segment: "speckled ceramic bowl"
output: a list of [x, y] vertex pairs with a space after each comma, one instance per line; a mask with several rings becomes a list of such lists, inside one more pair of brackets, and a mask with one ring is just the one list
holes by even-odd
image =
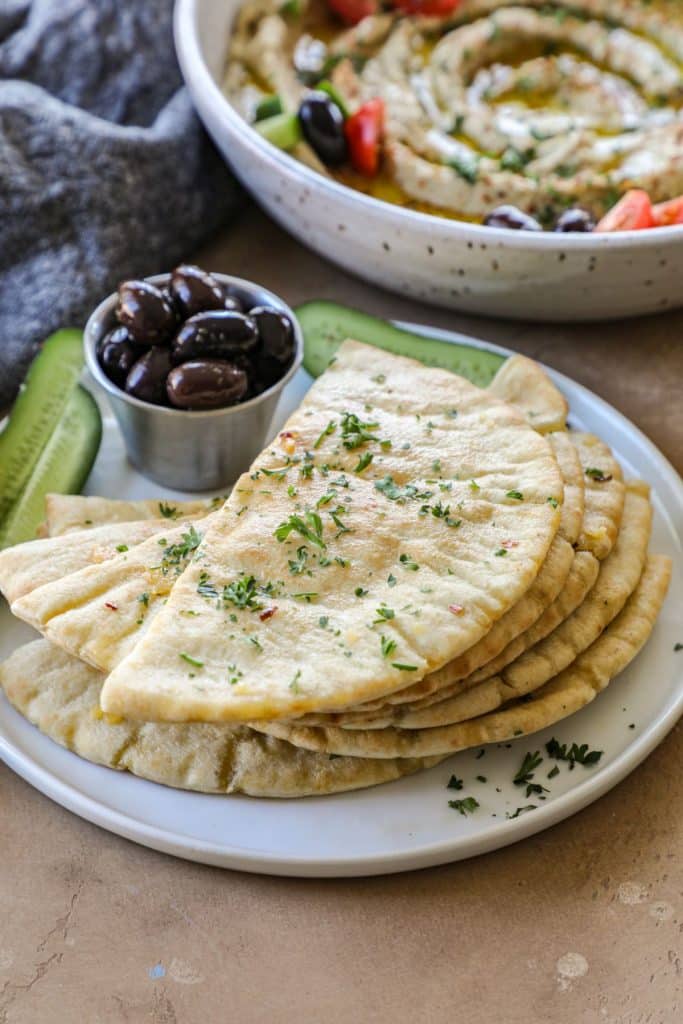
[[511, 232], [417, 213], [374, 199], [319, 175], [263, 139], [242, 120], [221, 91], [229, 32], [241, 0], [176, 0], [175, 39], [182, 70], [200, 116], [231, 167], [257, 200], [281, 225], [313, 249], [351, 271], [395, 291], [463, 311], [527, 319], [572, 320], [623, 317], [665, 310], [683, 304], [680, 275], [683, 264], [683, 226], [608, 235], [564, 235]]

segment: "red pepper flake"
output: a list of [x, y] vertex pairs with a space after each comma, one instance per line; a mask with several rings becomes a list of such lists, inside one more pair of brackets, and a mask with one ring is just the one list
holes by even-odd
[[455, 615], [461, 615], [464, 611], [464, 606], [457, 604], [452, 604], [448, 606], [448, 610]]
[[105, 607], [113, 611], [117, 611], [119, 607], [115, 604], [110, 602], [105, 602]]
[[277, 606], [273, 606], [263, 610], [259, 616], [260, 621], [265, 621], [269, 619], [274, 615], [277, 610]]
[[511, 549], [519, 546], [519, 543], [520, 542], [508, 539], [501, 542], [501, 547], [507, 549]]

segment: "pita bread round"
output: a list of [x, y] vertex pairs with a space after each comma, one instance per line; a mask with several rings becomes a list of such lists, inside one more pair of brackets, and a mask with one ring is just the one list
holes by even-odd
[[539, 364], [525, 356], [518, 354], [509, 357], [498, 371], [489, 386], [489, 390], [500, 398], [520, 408], [530, 425], [541, 433], [546, 433], [564, 430], [569, 409], [566, 400]]
[[635, 656], [649, 637], [665, 597], [671, 574], [671, 559], [655, 555], [649, 558], [641, 580], [623, 610], [598, 639], [570, 665], [526, 700], [516, 701], [500, 710], [464, 722], [437, 728], [414, 730], [391, 729], [357, 731], [339, 728], [299, 727], [280, 722], [256, 723], [255, 728], [311, 750], [362, 757], [438, 756], [489, 743], [506, 741], [541, 730], [585, 707]]
[[[278, 440], [239, 482], [166, 604], [125, 662], [113, 670], [102, 691], [103, 706], [111, 712], [161, 720], [243, 720], [252, 716], [289, 717], [313, 709], [334, 710], [390, 693], [444, 664], [476, 642], [520, 598], [535, 578], [559, 526], [560, 511], [547, 499], [563, 492], [561, 478], [550, 444], [528, 427], [516, 410], [456, 376], [349, 341], [341, 347], [331, 368], [318, 379]], [[198, 590], [207, 579], [220, 595], [250, 578], [278, 591], [269, 606], [278, 610], [261, 622], [255, 611], [206, 600]], [[291, 576], [299, 548], [308, 548], [302, 580]], [[304, 480], [298, 463], [290, 477], [286, 456], [307, 461], [312, 470]], [[417, 572], [409, 571], [401, 555], [420, 565]]]
[[621, 468], [607, 445], [593, 434], [572, 432], [572, 439], [576, 446], [585, 475], [586, 503], [583, 526], [578, 542], [578, 549], [590, 551], [599, 559], [605, 559], [615, 543], [623, 511], [625, 493]]
[[15, 708], [51, 739], [89, 761], [119, 770], [126, 770], [142, 778], [173, 787], [202, 792], [288, 798], [336, 793], [385, 783], [436, 764], [441, 758], [384, 760], [338, 757], [306, 751], [279, 740], [256, 733], [244, 726], [132, 723], [103, 714], [98, 707], [103, 675], [42, 639], [19, 648], [0, 668], [0, 685]]

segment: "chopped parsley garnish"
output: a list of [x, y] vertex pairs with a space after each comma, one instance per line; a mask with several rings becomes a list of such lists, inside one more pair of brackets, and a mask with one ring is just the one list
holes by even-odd
[[527, 752], [520, 768], [513, 779], [513, 783], [519, 786], [528, 784], [534, 778], [534, 772], [543, 760], [539, 750], [533, 753]]
[[163, 502], [159, 502], [158, 505], [160, 514], [163, 518], [174, 519], [178, 517], [178, 511], [177, 507], [172, 506]]
[[222, 596], [224, 601], [232, 604], [239, 609], [246, 609], [257, 611], [262, 609], [263, 605], [260, 599], [261, 596], [274, 596], [277, 589], [276, 585], [272, 583], [259, 583], [253, 575], [240, 577], [224, 587]]
[[311, 603], [311, 601], [318, 597], [318, 592], [300, 592], [298, 593], [292, 593], [292, 597], [295, 599], [304, 601], [307, 603]]
[[322, 507], [328, 504], [332, 501], [337, 497], [337, 492], [333, 490], [327, 492], [319, 498], [316, 504], [316, 508]]
[[319, 626], [324, 629], [327, 628], [329, 621], [329, 616], [320, 616], [318, 623]]
[[612, 480], [612, 475], [604, 473], [604, 471], [598, 468], [592, 467], [585, 468], [585, 474], [590, 478], [600, 483]]
[[524, 813], [532, 810], [537, 809], [537, 805], [530, 804], [518, 807], [517, 808], [514, 813], [506, 813], [506, 817], [510, 820], [514, 819], [518, 817]]
[[674, 652], [679, 652], [679, 651], [683, 650], [683, 643], [679, 642], [676, 642], [673, 648]]
[[326, 437], [332, 434], [336, 429], [336, 421], [330, 420], [327, 425], [320, 434], [313, 445], [314, 449], [318, 449], [321, 445]]
[[432, 464], [432, 471], [436, 474], [440, 474], [442, 470], [441, 464], [440, 460], [436, 459]]
[[554, 509], [558, 508], [559, 504], [558, 500], [554, 497], [551, 496], [546, 499], [546, 502], [551, 505]]
[[293, 514], [276, 528], [274, 535], [279, 542], [284, 542], [293, 530], [297, 532], [319, 548], [325, 549], [326, 545], [322, 537], [323, 529], [322, 520], [318, 514], [308, 510], [305, 514], [305, 520], [297, 514]]
[[126, 552], [129, 550], [128, 545], [124, 544], [121, 544], [116, 546], [116, 551], [122, 553]]
[[203, 536], [191, 525], [188, 532], [182, 534], [180, 543], [170, 545], [166, 545], [165, 539], [163, 544], [159, 541], [160, 545], [165, 547], [164, 553], [160, 568], [165, 575], [171, 567], [176, 567], [179, 574], [182, 570], [181, 565], [188, 560], [193, 551], [200, 545]]
[[413, 671], [417, 671], [418, 666], [401, 663], [392, 663], [392, 667], [398, 670], [403, 671], [407, 671], [411, 672]]
[[420, 492], [417, 487], [411, 484], [407, 484], [404, 486], [397, 485], [392, 476], [388, 475], [380, 481], [375, 481], [375, 489], [381, 493], [390, 500], [402, 504], [409, 500], [426, 500], [432, 497], [432, 491], [424, 491]]
[[516, 500], [521, 501], [523, 500], [523, 496], [522, 492], [515, 490], [511, 490], [506, 493], [506, 497], [512, 499]]
[[378, 618], [374, 620], [373, 625], [381, 622], [390, 620], [395, 618], [395, 611], [391, 608], [383, 605], [376, 609], [376, 614]]
[[200, 668], [204, 666], [204, 662], [191, 656], [185, 652], [181, 652], [179, 656], [185, 661], [189, 664], [195, 667]]
[[359, 474], [363, 472], [372, 462], [374, 457], [372, 453], [368, 452], [364, 452], [360, 457], [353, 471], [354, 473]]
[[263, 648], [260, 642], [256, 636], [249, 637], [249, 642], [260, 652], [262, 652]]
[[392, 588], [396, 585], [397, 581], [396, 577], [392, 574], [389, 574], [388, 578], [387, 579], [387, 585]]
[[299, 682], [301, 678], [301, 671], [299, 668], [296, 672], [293, 678], [289, 684], [289, 688], [292, 692], [296, 693], [300, 692]]
[[441, 519], [451, 528], [457, 528], [462, 524], [462, 520], [454, 518], [450, 514], [450, 505], [444, 506], [440, 501], [431, 506], [426, 504], [421, 507], [420, 512], [422, 515], [431, 514], [434, 518]]
[[356, 414], [350, 413], [342, 414], [341, 427], [342, 443], [347, 450], [353, 450], [371, 441], [379, 441], [378, 437], [370, 432], [380, 425], [376, 422], [362, 422]]
[[306, 571], [309, 554], [307, 547], [303, 545], [296, 549], [296, 560], [288, 560], [290, 572], [295, 575], [301, 575]]
[[395, 641], [382, 635], [380, 638], [381, 648], [382, 654], [384, 658], [388, 658], [396, 648], [397, 645]]
[[450, 807], [458, 811], [461, 815], [466, 816], [480, 807], [479, 802], [473, 797], [466, 797], [461, 799], [451, 800], [448, 803]]
[[480, 485], [473, 479], [470, 479], [469, 486], [470, 490], [474, 493], [479, 492], [481, 489]]
[[399, 561], [403, 568], [410, 571], [418, 571], [420, 567], [408, 554], [403, 553], [399, 557]]
[[363, 588], [359, 586], [354, 591], [354, 595], [358, 598], [365, 597], [369, 592], [368, 590]]
[[462, 779], [460, 779], [453, 773], [450, 778], [446, 788], [457, 790], [462, 790], [464, 784]]
[[593, 750], [589, 750], [588, 744], [561, 744], [554, 736], [546, 745], [546, 750], [549, 756], [557, 760], [561, 760], [568, 761], [571, 771], [577, 763], [587, 767], [597, 764], [605, 751]]
[[215, 586], [211, 583], [207, 572], [203, 571], [200, 574], [197, 589], [197, 593], [204, 597], [211, 598], [219, 598], [219, 593]]
[[338, 506], [337, 508], [329, 513], [337, 529], [335, 539], [345, 533], [353, 532], [340, 518], [341, 515], [346, 513], [347, 509], [343, 506]]
[[558, 775], [560, 770], [558, 765], [554, 765], [552, 769], [550, 771], [547, 776], [548, 779], [552, 779]]
[[144, 606], [148, 606], [149, 604], [150, 597], [149, 593], [145, 592], [140, 594], [137, 599], [139, 603], [143, 604]]
[[291, 467], [290, 465], [287, 466], [271, 469], [262, 468], [261, 471], [265, 476], [274, 478], [278, 480], [283, 480]]
[[500, 548], [495, 551], [495, 556], [498, 557], [503, 557], [507, 555], [507, 550], [504, 548]]

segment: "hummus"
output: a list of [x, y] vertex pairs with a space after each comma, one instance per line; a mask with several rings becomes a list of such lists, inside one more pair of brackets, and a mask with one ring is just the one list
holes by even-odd
[[351, 113], [369, 99], [382, 98], [385, 112], [381, 172], [367, 179], [347, 168], [324, 168], [307, 143], [297, 143], [295, 155], [335, 178], [380, 198], [428, 212], [479, 222], [501, 203], [510, 203], [550, 226], [564, 209], [580, 205], [598, 218], [629, 188], [644, 188], [655, 203], [683, 194], [683, 3], [678, 0], [517, 0], [465, 0], [445, 19], [401, 15], [395, 11], [368, 16], [352, 29], [345, 29], [328, 10], [325, 0], [311, 0], [304, 10], [276, 6], [278, 0], [246, 0], [233, 32], [225, 89], [248, 121], [253, 121], [259, 101], [267, 94], [278, 94], [284, 110], [294, 110], [319, 79], [329, 79]]

